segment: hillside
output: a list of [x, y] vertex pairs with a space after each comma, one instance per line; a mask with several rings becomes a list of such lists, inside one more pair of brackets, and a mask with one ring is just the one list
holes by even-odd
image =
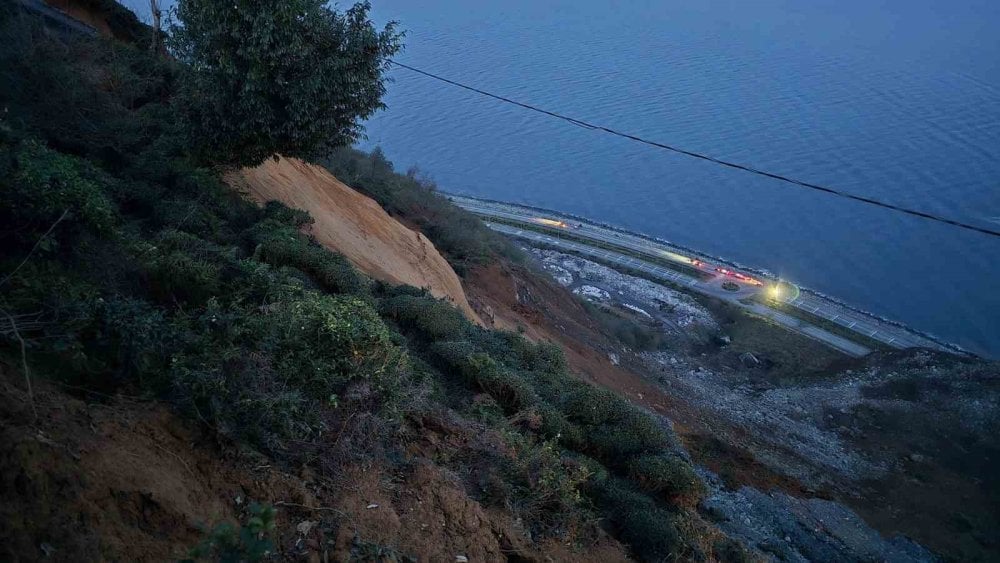
[[381, 152], [340, 147], [309, 158], [271, 158], [249, 168], [192, 151], [205, 131], [185, 127], [189, 67], [126, 42], [58, 35], [37, 17], [0, 8], [0, 197], [0, 496], [0, 560], [559, 561], [986, 560], [997, 556], [1000, 374], [996, 363], [920, 350], [853, 359], [732, 307], [550, 249], [515, 246], [437, 192], [434, 182], [420, 170], [397, 171]]
[[[190, 69], [142, 48], [103, 39], [52, 34], [43, 21], [0, 7], [0, 102], [9, 110], [0, 124], [0, 220], [2, 241], [0, 291], [0, 421], [1, 558], [8, 560], [302, 560], [445, 560], [728, 559], [748, 555], [697, 510], [705, 486], [665, 419], [576, 377], [558, 346], [478, 325], [450, 303], [417, 286], [393, 284], [394, 267], [426, 276], [428, 264], [412, 259], [424, 240], [317, 168], [287, 161], [278, 174], [310, 176], [339, 195], [334, 205], [320, 198], [310, 213], [273, 201], [260, 206], [226, 185], [209, 149], [192, 155], [203, 134], [178, 107], [205, 99], [183, 96]], [[421, 230], [440, 252], [463, 275], [521, 254], [433, 194], [408, 191], [426, 214], [411, 214], [406, 223]], [[369, 278], [331, 246], [350, 254], [385, 279]], [[391, 173], [379, 187], [389, 193], [410, 179]], [[377, 251], [399, 256], [400, 265], [369, 253]], [[439, 259], [429, 258], [439, 274], [451, 271]]]
[[294, 159], [281, 158], [267, 161], [256, 168], [233, 171], [224, 178], [227, 183], [262, 204], [271, 201], [278, 201], [294, 209], [305, 211], [314, 219], [308, 230], [309, 234], [327, 249], [342, 255], [364, 273], [378, 280], [428, 289], [436, 297], [445, 299], [454, 304], [472, 321], [482, 323], [469, 305], [459, 278], [431, 242], [422, 233], [411, 230], [389, 216], [375, 201], [360, 194], [333, 177], [326, 169]]

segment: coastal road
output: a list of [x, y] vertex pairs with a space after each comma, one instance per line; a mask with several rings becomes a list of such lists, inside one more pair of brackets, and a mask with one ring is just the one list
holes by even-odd
[[529, 230], [522, 229], [501, 223], [486, 222], [489, 227], [506, 235], [526, 240], [533, 243], [595, 258], [601, 261], [622, 266], [648, 274], [657, 279], [666, 280], [677, 285], [730, 302], [742, 308], [748, 309], [789, 329], [819, 341], [849, 356], [858, 357], [866, 355], [873, 350], [867, 347], [804, 322], [792, 316], [756, 303], [748, 305], [739, 300], [754, 296], [758, 288], [738, 284], [740, 290], [733, 292], [723, 289], [721, 276], [715, 279], [705, 281], [679, 273], [673, 270], [611, 251]]
[[[812, 322], [771, 307], [750, 298], [768, 289], [777, 280], [769, 280], [754, 272], [748, 272], [688, 249], [548, 211], [522, 206], [458, 196], [448, 196], [454, 203], [484, 218], [494, 230], [516, 237], [587, 255], [644, 272], [701, 293], [725, 300], [827, 344], [849, 355], [862, 356], [873, 350], [861, 342], [877, 342], [884, 346], [898, 349], [920, 347], [955, 353], [957, 350], [902, 326], [865, 313], [807, 290], [788, 292], [776, 297], [790, 307], [821, 319]], [[831, 323], [865, 338], [851, 339], [830, 332], [818, 324]], [[734, 282], [738, 291], [729, 291], [721, 287], [724, 281]], [[665, 260], [676, 262], [680, 267], [675, 269], [661, 266]]]

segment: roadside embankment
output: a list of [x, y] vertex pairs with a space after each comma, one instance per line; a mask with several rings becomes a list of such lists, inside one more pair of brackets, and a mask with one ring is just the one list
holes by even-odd
[[259, 166], [229, 173], [225, 179], [230, 186], [246, 193], [259, 203], [276, 200], [290, 207], [308, 212], [315, 219], [309, 233], [323, 246], [344, 256], [363, 272], [379, 280], [429, 289], [434, 296], [450, 301], [475, 323], [482, 324], [478, 316], [470, 307], [460, 280], [452, 268], [427, 237], [408, 228], [390, 216], [374, 200], [359, 193], [337, 179], [324, 168], [291, 158], [267, 161]]

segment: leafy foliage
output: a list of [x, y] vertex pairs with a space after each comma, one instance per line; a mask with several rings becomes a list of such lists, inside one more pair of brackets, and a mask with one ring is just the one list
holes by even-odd
[[619, 534], [643, 560], [660, 561], [672, 559], [691, 559], [683, 556], [688, 549], [685, 545], [677, 526], [677, 516], [659, 507], [648, 497], [638, 492], [623, 480], [609, 476], [606, 480], [596, 482], [587, 489], [589, 494], [604, 511]]
[[201, 155], [213, 161], [239, 165], [256, 165], [275, 154], [310, 158], [358, 139], [362, 131], [361, 122], [383, 106], [388, 58], [399, 51], [401, 36], [392, 22], [379, 32], [369, 20], [370, 3], [357, 3], [342, 14], [328, 7], [324, 0], [282, 0], [219, 2], [212, 0], [180, 0], [177, 5], [179, 24], [172, 27], [172, 46], [179, 59], [189, 65], [180, 101]]
[[208, 532], [202, 541], [191, 551], [190, 556], [185, 562], [208, 560], [229, 563], [254, 562], [264, 560], [275, 549], [271, 537], [274, 533], [276, 510], [272, 507], [254, 503], [249, 506], [249, 517], [244, 525], [237, 527], [229, 523], [223, 523]]
[[[672, 453], [676, 442], [666, 424], [614, 394], [573, 379], [558, 348], [475, 326], [451, 306], [418, 289], [373, 283], [299, 231], [311, 218], [275, 203], [261, 210], [223, 187], [216, 172], [186, 150], [192, 135], [226, 158], [241, 150], [256, 160], [279, 144], [306, 151], [331, 140], [310, 137], [311, 125], [291, 133], [271, 130], [282, 117], [274, 105], [333, 86], [326, 82], [285, 93], [260, 92], [261, 82], [304, 72], [300, 59], [253, 70], [248, 91], [254, 106], [223, 108], [212, 119], [229, 119], [263, 106], [261, 117], [217, 132], [182, 131], [177, 111], [194, 112], [198, 96], [217, 101], [238, 93], [215, 91], [217, 75], [238, 67], [243, 53], [216, 66], [198, 67], [199, 56], [229, 55], [232, 22], [214, 6], [191, 0], [186, 3], [210, 29], [204, 36], [224, 43], [189, 52], [190, 70], [122, 44], [88, 41], [72, 48], [19, 21], [2, 20], [0, 102], [14, 117], [0, 124], [0, 267], [0, 308], [20, 324], [32, 361], [58, 366], [58, 376], [89, 389], [138, 393], [163, 399], [212, 430], [281, 458], [294, 458], [304, 445], [318, 444], [331, 421], [343, 416], [347, 397], [363, 394], [365, 413], [404, 435], [399, 411], [432, 408], [468, 414], [464, 421], [499, 439], [505, 454], [494, 452], [483, 495], [516, 513], [537, 537], [567, 537], [602, 513], [641, 559], [682, 557], [690, 551], [677, 527], [703, 490], [688, 461]], [[420, 225], [457, 265], [471, 266], [498, 255], [516, 256], [507, 244], [441, 197], [417, 174], [398, 175], [383, 156], [343, 150], [337, 162], [390, 210]], [[374, 35], [364, 4], [342, 15], [326, 12], [293, 22], [294, 9], [316, 10], [317, 1], [282, 4], [273, 23], [258, 22], [267, 11], [244, 12], [252, 49], [260, 50], [301, 25], [310, 32], [343, 25], [341, 43], [320, 45], [326, 70], [340, 48], [356, 76], [374, 80], [373, 67], [387, 52], [392, 29]], [[261, 507], [242, 529], [224, 526], [211, 533], [195, 555], [207, 558], [253, 560], [266, 554], [274, 515]], [[194, 80], [183, 104], [174, 104], [179, 80]], [[368, 83], [355, 102], [365, 105], [382, 91]], [[333, 134], [347, 136], [358, 131], [341, 122]], [[295, 107], [297, 120], [323, 108]], [[2, 331], [0, 348], [13, 351], [14, 341]], [[353, 52], [366, 42], [371, 53]], [[235, 142], [223, 147], [223, 131]], [[38, 85], [54, 89], [48, 98]]]
[[662, 495], [668, 500], [674, 503], [689, 506], [693, 506], [702, 500], [705, 494], [705, 487], [691, 466], [683, 460], [671, 455], [656, 455], [633, 458], [628, 463], [628, 472], [630, 479], [645, 491]]
[[66, 213], [66, 223], [77, 229], [87, 229], [98, 233], [110, 231], [116, 219], [114, 209], [105, 192], [100, 186], [99, 173], [83, 161], [52, 151], [35, 141], [27, 141], [18, 145], [16, 151], [8, 152], [0, 163], [0, 181], [3, 187], [3, 194], [0, 203], [0, 215], [6, 225], [19, 226], [21, 231], [45, 230]]
[[409, 224], [415, 225], [426, 235], [460, 275], [473, 266], [486, 264], [495, 256], [502, 256], [515, 261], [523, 261], [523, 254], [504, 238], [488, 228], [472, 214], [450, 203], [446, 197], [437, 192], [434, 183], [413, 168], [405, 174], [397, 173], [378, 147], [369, 154], [347, 147], [342, 147], [333, 151], [321, 161], [332, 173], [347, 184], [373, 198], [392, 215], [401, 217]]

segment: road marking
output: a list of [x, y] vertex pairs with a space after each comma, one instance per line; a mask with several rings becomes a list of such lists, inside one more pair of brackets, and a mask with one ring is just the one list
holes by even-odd
[[[484, 219], [485, 224], [496, 231], [526, 239], [548, 243], [560, 248], [574, 249], [593, 256], [601, 256], [615, 263], [632, 266], [665, 279], [684, 283], [706, 294], [717, 296], [714, 287], [698, 279], [650, 265], [644, 261], [611, 253], [586, 244], [579, 244], [537, 233], [533, 233], [507, 225], [494, 224]], [[824, 300], [810, 295], [799, 295], [794, 299], [785, 302], [863, 334], [869, 331], [868, 336], [882, 340], [886, 338], [897, 346], [928, 346], [943, 350], [949, 350], [935, 341], [911, 335], [906, 329], [893, 326], [883, 327], [888, 334], [877, 336], [880, 330], [867, 327], [844, 312], [835, 312], [840, 305], [830, 302], [833, 311], [823, 309], [829, 304]], [[659, 244], [634, 235], [629, 235], [595, 225], [585, 224], [561, 214], [553, 213], [554, 216], [577, 222], [580, 226], [577, 231], [583, 235], [590, 233], [592, 240], [621, 243], [627, 247], [655, 257], [657, 251], [668, 251], [688, 254], [685, 250], [666, 244]], [[448, 196], [450, 200], [474, 213], [504, 217], [517, 221], [529, 221], [538, 214], [538, 210], [532, 210], [514, 205], [489, 204], [458, 196]], [[872, 319], [876, 326], [883, 324], [877, 319]]]

